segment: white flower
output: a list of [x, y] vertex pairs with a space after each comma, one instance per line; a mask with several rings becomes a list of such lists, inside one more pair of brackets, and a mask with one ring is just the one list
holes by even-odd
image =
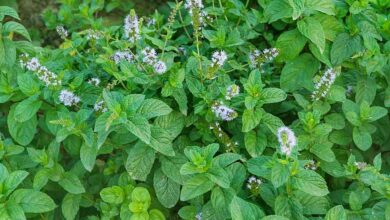
[[20, 62], [22, 66], [29, 70], [34, 72], [41, 81], [45, 83], [46, 86], [56, 86], [61, 85], [61, 80], [58, 79], [57, 75], [50, 71], [44, 66], [40, 64], [38, 59], [34, 57], [34, 58], [29, 59], [29, 56], [26, 54], [22, 54], [20, 57]]
[[[194, 25], [194, 23], [197, 23], [199, 31], [202, 27], [206, 26], [206, 23], [204, 21], [208, 16], [207, 12], [206, 12], [203, 10], [204, 6], [202, 2], [202, 0], [186, 0], [185, 7], [187, 10], [188, 8], [189, 13], [192, 17], [191, 23]], [[198, 13], [194, 13], [194, 9], [196, 12]]]
[[202, 0], [187, 0], [185, 4], [185, 8], [188, 9], [192, 9], [190, 8], [196, 7], [200, 9], [203, 9], [204, 7], [203, 2], [202, 4]]
[[88, 80], [89, 85], [90, 84], [96, 86], [98, 86], [100, 83], [101, 82], [99, 78], [95, 77]]
[[87, 32], [86, 36], [87, 40], [98, 40], [102, 38], [103, 38], [103, 36], [102, 32], [90, 29], [89, 29], [85, 32]]
[[140, 52], [143, 54], [143, 59], [142, 61], [147, 64], [152, 65], [157, 62], [157, 53], [155, 49], [148, 47], [147, 47]]
[[40, 66], [41, 68], [41, 66], [38, 59], [34, 57], [32, 58], [31, 59], [31, 60], [27, 62], [26, 67], [28, 70], [33, 71], [37, 71]]
[[356, 162], [354, 163], [356, 167], [360, 170], [361, 170], [367, 167], [367, 163], [365, 162]]
[[216, 66], [220, 67], [224, 65], [224, 64], [227, 59], [227, 54], [223, 51], [215, 51], [212, 56], [212, 62], [211, 67]]
[[74, 93], [65, 89], [64, 89], [60, 92], [59, 99], [65, 106], [71, 106], [80, 102], [80, 98], [74, 94]]
[[259, 189], [259, 188], [262, 183], [262, 181], [254, 176], [253, 176], [249, 178], [247, 184], [247, 188], [250, 190], [255, 190]]
[[103, 100], [100, 101], [95, 103], [94, 106], [94, 110], [97, 112], [101, 111], [102, 112], [106, 112], [107, 110], [107, 108], [103, 106], [105, 105]]
[[273, 61], [279, 54], [279, 51], [275, 48], [271, 48], [269, 49], [265, 49], [262, 51], [256, 49], [250, 53], [249, 52], [249, 56], [250, 62], [252, 67], [255, 67], [259, 65], [263, 65], [265, 63]]
[[61, 25], [60, 25], [56, 27], [56, 30], [59, 35], [62, 39], [66, 39], [68, 36], [68, 31]]
[[212, 111], [214, 112], [215, 116], [225, 121], [230, 121], [237, 117], [237, 113], [232, 109], [222, 104], [224, 103], [221, 102], [215, 102], [211, 108]]
[[140, 39], [140, 35], [139, 24], [138, 16], [134, 13], [132, 13], [126, 17], [124, 21], [124, 28], [125, 36], [131, 43], [135, 43], [136, 41]]
[[123, 60], [130, 62], [132, 62], [134, 57], [133, 56], [129, 51], [116, 51], [112, 57], [111, 57], [114, 61], [117, 65], [118, 64]]
[[280, 127], [277, 131], [277, 135], [280, 146], [281, 153], [285, 155], [290, 156], [294, 147], [296, 146], [297, 142], [295, 135], [293, 131], [287, 127]]
[[318, 83], [315, 84], [315, 89], [312, 94], [312, 99], [315, 101], [326, 96], [327, 95], [337, 76], [337, 75], [334, 69], [330, 68], [329, 70], [328, 68], [320, 79]]
[[238, 95], [239, 95], [240, 91], [240, 87], [234, 84], [229, 86], [228, 86], [226, 90], [225, 100], [226, 98], [226, 100], [230, 100], [234, 97]]
[[153, 67], [154, 67], [155, 72], [160, 75], [165, 73], [167, 69], [166, 65], [163, 61], [159, 61], [155, 63]]

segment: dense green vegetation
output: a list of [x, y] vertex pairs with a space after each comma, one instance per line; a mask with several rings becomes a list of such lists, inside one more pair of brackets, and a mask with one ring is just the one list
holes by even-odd
[[218, 0], [152, 1], [110, 0], [0, 1], [0, 219], [90, 219], [162, 220], [166, 219], [205, 220], [283, 220], [320, 219], [331, 220], [390, 219], [390, 119], [388, 113], [390, 99], [390, 0]]

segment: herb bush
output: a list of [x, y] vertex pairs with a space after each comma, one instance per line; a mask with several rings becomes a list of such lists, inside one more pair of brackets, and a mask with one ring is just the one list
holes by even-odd
[[1, 112], [0, 219], [126, 219], [137, 220], [186, 219], [245, 220], [322, 219], [331, 220], [354, 219], [390, 219], [390, 135], [390, 123], [387, 109], [390, 105], [390, 43], [389, 0], [263, 0], [242, 2], [238, 0], [189, 0], [184, 2], [172, 2], [151, 17], [139, 17], [133, 9], [119, 24], [108, 23], [97, 14], [108, 6], [101, 1], [62, 1], [58, 14], [46, 12], [43, 17], [49, 28], [56, 28], [62, 42], [59, 48], [43, 48], [31, 45], [28, 31], [18, 21], [18, 15], [12, 8], [0, 6], [1, 35], [0, 48], [0, 106]]

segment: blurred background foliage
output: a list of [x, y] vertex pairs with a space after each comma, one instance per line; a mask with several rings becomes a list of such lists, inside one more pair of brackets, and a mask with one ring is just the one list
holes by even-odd
[[[157, 10], [162, 11], [168, 10], [167, 5], [163, 4], [168, 0], [0, 0], [0, 5], [9, 6], [17, 10], [21, 18], [21, 22], [29, 31], [34, 44], [44, 46], [57, 46], [61, 43], [55, 30], [57, 24], [62, 24], [71, 30], [79, 30], [90, 27], [95, 22], [103, 23], [105, 25], [110, 25], [122, 23], [123, 19], [130, 9], [135, 9], [139, 15], [144, 16], [152, 14]], [[97, 21], [90, 19], [92, 17], [98, 20]]]

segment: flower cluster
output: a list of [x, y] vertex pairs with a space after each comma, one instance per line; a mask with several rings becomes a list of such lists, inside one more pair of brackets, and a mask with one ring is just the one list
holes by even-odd
[[367, 163], [365, 162], [355, 162], [354, 165], [358, 168], [356, 169], [362, 170], [367, 167]]
[[94, 104], [94, 110], [97, 112], [102, 111], [100, 112], [105, 112], [107, 111], [107, 107], [106, 109], [105, 104], [103, 100], [99, 101]]
[[192, 21], [191, 21], [193, 25], [196, 29], [201, 30], [202, 27], [206, 26], [205, 22], [205, 18], [209, 17], [208, 16], [207, 12], [204, 11], [204, 6], [202, 2], [202, 0], [186, 0], [185, 7], [189, 12], [192, 18]]
[[68, 31], [61, 25], [60, 25], [56, 27], [56, 30], [59, 35], [62, 39], [66, 39], [68, 36]]
[[122, 61], [124, 60], [125, 61], [132, 62], [134, 58], [132, 54], [130, 53], [132, 52], [126, 51], [116, 51], [111, 57], [112, 61], [113, 59], [115, 63], [118, 64]]
[[140, 39], [140, 33], [138, 16], [136, 15], [134, 11], [133, 11], [125, 18], [124, 23], [124, 32], [125, 36], [131, 43], [135, 43], [136, 41]]
[[227, 56], [226, 52], [222, 51], [215, 51], [212, 56], [212, 62], [211, 66], [214, 67], [219, 67], [223, 66], [226, 60], [227, 60]]
[[61, 85], [61, 80], [59, 80], [57, 75], [47, 69], [47, 67], [43, 66], [40, 64], [38, 59], [34, 57], [30, 59], [28, 55], [26, 54], [22, 54], [20, 58], [20, 62], [22, 66], [23, 67], [30, 71], [35, 72], [35, 73], [40, 80], [45, 83], [46, 86], [57, 86]]
[[280, 149], [281, 153], [285, 155], [290, 156], [294, 147], [296, 146], [297, 142], [295, 135], [293, 131], [287, 127], [283, 126], [285, 127], [280, 127], [277, 131], [277, 137], [280, 145]]
[[90, 79], [89, 78], [88, 83], [92, 85], [97, 86], [100, 84], [100, 79], [96, 77], [94, 77]]
[[72, 92], [68, 90], [64, 89], [60, 92], [59, 96], [59, 100], [66, 106], [71, 106], [76, 104], [80, 102], [80, 98], [77, 96]]
[[253, 176], [249, 178], [247, 182], [247, 188], [250, 190], [257, 190], [261, 187], [260, 186], [262, 183], [261, 179], [257, 178], [254, 176]]
[[86, 39], [89, 40], [98, 40], [102, 38], [103, 38], [103, 33], [99, 31], [90, 29], [86, 30]]
[[236, 118], [238, 114], [237, 113], [237, 112], [225, 105], [221, 102], [215, 102], [211, 108], [211, 109], [215, 115], [217, 117], [225, 121], [230, 121]]
[[233, 85], [228, 86], [226, 90], [225, 100], [226, 98], [226, 100], [230, 100], [234, 97], [238, 95], [239, 95], [240, 91], [240, 87], [237, 85], [233, 84]]
[[262, 65], [265, 63], [273, 61], [279, 54], [279, 53], [278, 49], [274, 48], [270, 48], [269, 50], [268, 48], [261, 51], [257, 49], [256, 49], [249, 54], [249, 58], [252, 66], [255, 67], [259, 65], [261, 66]]
[[158, 60], [157, 53], [155, 49], [149, 47], [145, 47], [147, 48], [143, 49], [141, 53], [142, 53], [143, 57], [142, 62], [143, 62], [153, 67], [155, 72], [160, 75], [163, 74], [167, 71], [167, 67], [164, 61]]
[[326, 96], [328, 93], [331, 87], [335, 81], [337, 75], [334, 69], [331, 68], [325, 71], [325, 72], [320, 79], [318, 83], [315, 84], [315, 89], [312, 94], [312, 96], [311, 96], [314, 101], [316, 101]]
[[305, 169], [310, 170], [317, 170], [317, 165], [315, 161], [313, 160], [311, 160], [307, 162], [304, 166]]

